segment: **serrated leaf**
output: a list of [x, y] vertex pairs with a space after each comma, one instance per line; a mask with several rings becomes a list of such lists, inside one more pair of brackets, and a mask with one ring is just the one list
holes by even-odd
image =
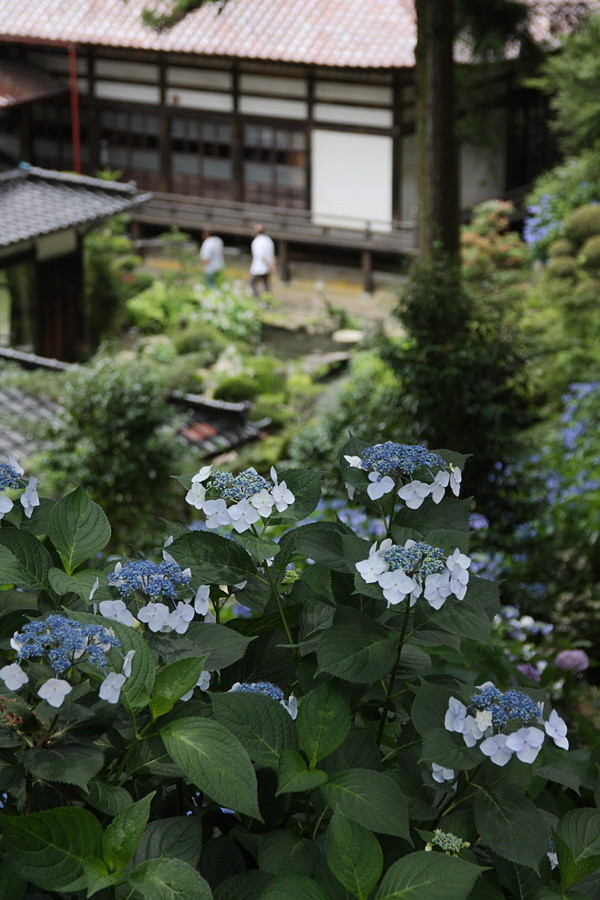
[[481, 764], [481, 753], [475, 748], [469, 748], [465, 745], [461, 735], [449, 732], [442, 728], [432, 728], [423, 735], [422, 754], [422, 759], [430, 764], [434, 762], [440, 765], [457, 770], [464, 771], [474, 768]]
[[269, 883], [261, 896], [260, 900], [296, 900], [331, 900], [330, 896], [321, 885], [308, 876], [295, 874], [294, 875], [284, 874], [275, 877]]
[[278, 790], [276, 796], [283, 793], [289, 793], [309, 791], [323, 784], [327, 779], [327, 773], [319, 769], [308, 770], [300, 753], [292, 749], [284, 749], [280, 756], [278, 770]]
[[84, 859], [100, 856], [102, 841], [102, 828], [92, 812], [76, 807], [62, 807], [22, 816], [0, 815], [4, 851], [10, 858], [11, 865], [26, 879], [38, 887], [67, 893], [79, 890], [85, 886]]
[[283, 513], [279, 514], [274, 510], [268, 521], [274, 525], [281, 521], [300, 521], [310, 515], [317, 506], [320, 499], [320, 475], [316, 470], [296, 469], [289, 469], [278, 472], [278, 483], [286, 482], [287, 487], [295, 495], [295, 502]]
[[97, 570], [93, 569], [84, 569], [72, 575], [67, 575], [63, 570], [56, 568], [52, 568], [49, 572], [49, 582], [54, 591], [60, 596], [70, 593], [75, 593], [87, 603], [96, 579], [105, 582], [105, 576]]
[[392, 779], [381, 773], [372, 770], [356, 768], [335, 773], [321, 789], [327, 803], [331, 807], [371, 831], [398, 836], [410, 841], [408, 822], [408, 811], [406, 801], [399, 787]]
[[503, 884], [507, 886], [517, 900], [533, 900], [540, 883], [540, 877], [538, 873], [531, 868], [517, 864], [501, 857], [491, 851], [490, 854], [495, 869]]
[[422, 736], [426, 735], [433, 729], [442, 728], [450, 697], [457, 691], [443, 685], [427, 682], [423, 682], [417, 693], [412, 707], [411, 714], [413, 725]]
[[84, 489], [80, 486], [55, 504], [51, 513], [48, 535], [63, 561], [67, 574], [71, 574], [83, 562], [104, 549], [110, 539], [111, 531], [107, 517], [99, 505], [90, 499]]
[[240, 634], [228, 627], [211, 623], [198, 623], [191, 624], [186, 635], [195, 647], [196, 652], [209, 655], [205, 665], [206, 670], [211, 671], [223, 669], [241, 659], [244, 655], [248, 646], [253, 638]]
[[226, 727], [235, 735], [246, 750], [251, 760], [259, 766], [277, 768], [281, 752], [286, 748], [294, 749], [299, 745], [293, 721], [288, 713], [278, 701], [258, 693], [240, 692], [213, 694], [211, 698], [216, 720]]
[[548, 849], [548, 832], [544, 821], [537, 807], [519, 791], [509, 788], [491, 791], [479, 786], [474, 804], [475, 821], [482, 843], [498, 854], [516, 863], [536, 869], [541, 859]]
[[161, 859], [148, 860], [129, 872], [128, 881], [146, 900], [201, 900], [213, 900], [211, 891], [209, 886], [196, 870], [181, 859]]
[[196, 815], [162, 818], [149, 824], [143, 834], [139, 842], [133, 858], [133, 865], [136, 866], [147, 860], [161, 857], [166, 858], [179, 858], [195, 868], [200, 857], [202, 842], [202, 822], [200, 817]]
[[259, 562], [275, 557], [280, 551], [280, 547], [277, 543], [259, 537], [250, 532], [236, 535], [236, 541], [242, 546]]
[[561, 884], [566, 888], [572, 887], [581, 879], [600, 869], [600, 811], [588, 808], [569, 811], [563, 816], [556, 827], [555, 838], [555, 846], [559, 861], [561, 873]]
[[[339, 522], [314, 522], [297, 528], [292, 534], [292, 538], [299, 553], [336, 571], [346, 572], [350, 571], [346, 557], [343, 541], [344, 536], [354, 537], [350, 529], [346, 526]], [[368, 545], [366, 555], [368, 557]]]
[[26, 884], [9, 864], [8, 859], [0, 860], [0, 900], [22, 900], [25, 894]]
[[447, 495], [439, 504], [425, 503], [417, 510], [411, 510], [404, 508], [397, 512], [395, 519], [398, 523], [417, 530], [423, 535], [436, 529], [452, 530], [462, 532], [469, 532], [469, 509], [472, 502], [468, 499], [459, 500]]
[[205, 664], [207, 656], [199, 657], [185, 657], [166, 666], [157, 673], [152, 692], [150, 707], [152, 715], [156, 718], [169, 712], [180, 698], [195, 687]]
[[234, 540], [229, 540], [213, 532], [203, 531], [201, 532], [191, 532], [176, 539], [169, 547], [169, 552], [183, 568], [190, 567], [194, 576], [200, 579], [202, 584], [237, 584], [256, 574], [256, 567], [249, 553]]
[[548, 765], [546, 766], [538, 766], [533, 769], [533, 773], [540, 777], [568, 787], [579, 794], [580, 790], [581, 778], [577, 773], [559, 766]]
[[297, 722], [298, 735], [309, 760], [309, 766], [313, 769], [317, 762], [330, 754], [344, 741], [351, 727], [350, 709], [335, 682], [330, 681], [315, 688], [302, 698], [299, 707]]
[[388, 631], [369, 616], [349, 608], [339, 607], [335, 615], [333, 626], [324, 633], [319, 643], [317, 654], [320, 670], [354, 683], [370, 683], [383, 677], [393, 667], [397, 654], [397, 648]]
[[491, 630], [491, 622], [485, 611], [481, 608], [479, 604], [471, 600], [468, 591], [466, 597], [461, 601], [448, 600], [439, 610], [427, 609], [426, 614], [433, 624], [453, 634], [486, 643], [489, 641]]
[[314, 872], [319, 856], [319, 850], [315, 843], [289, 830], [274, 830], [263, 837], [259, 850], [258, 861], [260, 869], [275, 875], [281, 875], [289, 872], [311, 876]]
[[87, 897], [90, 898], [101, 890], [114, 884], [122, 879], [124, 872], [122, 871], [114, 873], [109, 872], [105, 863], [102, 859], [95, 857], [88, 857], [84, 862], [84, 870], [86, 879], [87, 891]]
[[88, 784], [87, 791], [84, 796], [86, 803], [101, 812], [109, 815], [113, 817], [117, 815], [133, 802], [131, 795], [123, 788], [97, 781], [92, 781]]
[[365, 900], [378, 881], [383, 868], [383, 853], [377, 840], [371, 832], [341, 814], [338, 809], [334, 814], [328, 826], [326, 846], [327, 862], [335, 877], [355, 896], [361, 900]]
[[465, 900], [468, 896], [478, 878], [484, 870], [457, 857], [431, 852], [419, 851], [407, 855], [392, 865], [386, 874], [375, 896], [375, 900]]
[[168, 753], [190, 781], [221, 806], [249, 815], [262, 821], [258, 807], [256, 774], [246, 750], [231, 731], [216, 721], [202, 718], [190, 718], [171, 722], [162, 729], [161, 736]]
[[48, 573], [52, 565], [52, 559], [49, 553], [36, 537], [27, 532], [14, 528], [1, 528], [0, 533], [0, 584], [13, 584], [17, 587], [27, 588], [33, 591], [48, 590]]
[[103, 841], [103, 858], [111, 871], [119, 871], [127, 865], [136, 850], [149, 818], [151, 802], [155, 795], [154, 791], [142, 799], [126, 807], [105, 830]]
[[215, 889], [214, 894], [215, 900], [259, 900], [264, 890], [272, 879], [270, 874], [255, 869], [229, 877]]
[[54, 782], [77, 785], [85, 790], [90, 781], [100, 770], [104, 763], [104, 756], [102, 750], [92, 744], [79, 744], [71, 742], [55, 744], [51, 747], [33, 747], [28, 749], [22, 754], [21, 761], [26, 770], [34, 776], [44, 781]]

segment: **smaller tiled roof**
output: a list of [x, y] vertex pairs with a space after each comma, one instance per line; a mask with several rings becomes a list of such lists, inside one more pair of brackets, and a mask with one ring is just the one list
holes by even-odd
[[128, 211], [149, 199], [151, 195], [138, 192], [134, 183], [123, 184], [90, 177], [41, 169], [25, 165], [0, 175], [0, 247], [7, 247], [69, 229], [87, 226], [110, 216]]
[[66, 92], [67, 86], [44, 72], [29, 64], [0, 55], [0, 108], [12, 107], [47, 98]]

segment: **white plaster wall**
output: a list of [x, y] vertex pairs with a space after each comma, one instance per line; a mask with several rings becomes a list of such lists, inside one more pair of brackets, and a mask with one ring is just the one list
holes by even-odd
[[338, 101], [342, 100], [359, 104], [387, 104], [391, 106], [393, 99], [393, 91], [391, 87], [374, 85], [354, 84], [347, 82], [325, 81], [316, 81], [315, 86], [315, 98], [320, 101]]
[[313, 114], [315, 120], [334, 123], [359, 125], [386, 128], [391, 128], [393, 124], [393, 115], [391, 110], [345, 105], [319, 103], [314, 103]]
[[260, 115], [285, 118], [290, 119], [306, 119], [308, 115], [308, 105], [305, 101], [266, 98], [250, 96], [242, 96], [240, 99], [240, 110], [243, 114]]
[[166, 101], [168, 105], [179, 106], [185, 108], [194, 108], [211, 110], [223, 112], [231, 112], [233, 109], [233, 98], [230, 94], [205, 91], [199, 91], [182, 88], [168, 88], [166, 94]]
[[312, 136], [312, 188], [311, 205], [314, 221], [320, 224], [338, 225], [344, 227], [364, 227], [364, 220], [370, 221], [374, 230], [386, 231], [390, 229], [392, 213], [392, 137], [348, 133], [315, 129]]
[[152, 85], [130, 84], [122, 82], [116, 82], [98, 80], [95, 84], [95, 95], [99, 98], [113, 99], [152, 104], [158, 104], [160, 101], [160, 94], [159, 87]]
[[288, 95], [298, 97], [305, 97], [307, 93], [307, 83], [305, 79], [289, 78], [250, 74], [241, 74], [240, 87], [242, 93], [247, 94], [258, 94]]
[[96, 62], [96, 75], [100, 78], [111, 78], [124, 80], [133, 79], [154, 84], [158, 84], [159, 78], [159, 69], [157, 65], [142, 63], [104, 59], [98, 59]]
[[232, 76], [231, 72], [214, 70], [189, 68], [177, 66], [167, 66], [167, 80], [168, 84], [186, 86], [192, 88], [204, 89], [209, 88], [228, 90], [232, 90]]
[[77, 249], [77, 234], [75, 230], [70, 230], [48, 236], [39, 238], [36, 245], [36, 257], [39, 261], [43, 261], [64, 255], [73, 252]]

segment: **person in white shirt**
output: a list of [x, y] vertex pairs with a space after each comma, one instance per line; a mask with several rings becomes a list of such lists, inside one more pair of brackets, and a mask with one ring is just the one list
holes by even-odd
[[273, 241], [268, 235], [264, 234], [263, 225], [256, 224], [253, 229], [254, 237], [251, 246], [252, 261], [250, 268], [250, 287], [255, 297], [259, 297], [258, 282], [262, 280], [264, 292], [270, 293], [270, 276], [275, 270], [275, 249]]
[[210, 230], [203, 230], [203, 242], [200, 249], [200, 259], [202, 263], [205, 278], [207, 286], [212, 289], [216, 288], [216, 276], [225, 268], [224, 257], [224, 247], [223, 240], [219, 237], [212, 234]]

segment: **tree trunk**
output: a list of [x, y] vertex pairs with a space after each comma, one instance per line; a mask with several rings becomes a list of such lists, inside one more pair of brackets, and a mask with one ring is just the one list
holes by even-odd
[[454, 132], [454, 91], [453, 74], [454, 0], [416, 0], [417, 26], [416, 71], [416, 106], [418, 153], [418, 247], [422, 259], [427, 259], [436, 248], [449, 255], [457, 255], [459, 247], [459, 201], [458, 152]]

